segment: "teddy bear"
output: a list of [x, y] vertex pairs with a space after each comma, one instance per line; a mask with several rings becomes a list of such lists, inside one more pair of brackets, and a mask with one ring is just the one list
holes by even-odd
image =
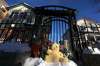
[[49, 55], [46, 55], [45, 62], [50, 63], [54, 62], [58, 62], [67, 63], [68, 62], [68, 58], [61, 52], [60, 53], [60, 49], [59, 44], [55, 43], [51, 46], [51, 50], [50, 48], [48, 48], [47, 53]]

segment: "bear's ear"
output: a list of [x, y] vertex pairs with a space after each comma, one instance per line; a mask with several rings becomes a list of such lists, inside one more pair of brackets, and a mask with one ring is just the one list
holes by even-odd
[[61, 45], [59, 43], [55, 43], [59, 46]]
[[56, 43], [55, 41], [54, 45], [58, 44]]
[[53, 44], [59, 46], [61, 44], [55, 43]]

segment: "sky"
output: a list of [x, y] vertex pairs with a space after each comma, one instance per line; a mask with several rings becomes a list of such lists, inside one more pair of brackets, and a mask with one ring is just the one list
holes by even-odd
[[8, 5], [10, 6], [15, 4], [24, 2], [28, 4], [33, 7], [41, 6], [48, 5], [59, 5], [72, 8], [77, 9], [76, 16], [77, 20], [83, 18], [89, 18], [95, 20], [96, 22], [100, 22], [100, 0], [7, 0]]

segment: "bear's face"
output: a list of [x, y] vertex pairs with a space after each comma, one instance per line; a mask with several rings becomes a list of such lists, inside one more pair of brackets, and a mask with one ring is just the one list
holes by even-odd
[[59, 44], [54, 43], [52, 46], [52, 50], [60, 51], [59, 50]]

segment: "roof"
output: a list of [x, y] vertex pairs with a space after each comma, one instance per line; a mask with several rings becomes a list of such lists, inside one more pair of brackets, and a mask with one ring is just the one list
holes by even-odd
[[32, 10], [34, 9], [29, 5], [26, 3], [18, 3], [20, 4], [16, 4], [6, 8], [11, 9], [16, 7], [22, 5]]
[[87, 26], [85, 25], [90, 26], [92, 24], [96, 24], [96, 23], [93, 19], [89, 19], [83, 18], [85, 19], [80, 19], [77, 21], [77, 25], [82, 26]]

